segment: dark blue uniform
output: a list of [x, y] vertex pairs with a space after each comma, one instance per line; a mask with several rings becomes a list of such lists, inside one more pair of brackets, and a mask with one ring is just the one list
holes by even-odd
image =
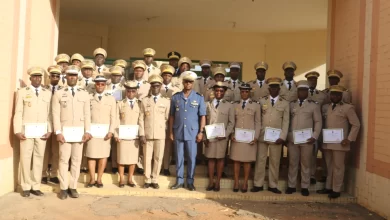
[[177, 93], [172, 97], [170, 115], [174, 117], [173, 127], [174, 139], [176, 151], [176, 168], [177, 184], [184, 184], [184, 152], [187, 152], [187, 184], [193, 184], [194, 180], [194, 174], [196, 161], [197, 149], [196, 137], [199, 132], [199, 122], [200, 116], [206, 116], [206, 109], [203, 96], [192, 90], [188, 98], [184, 98], [184, 93], [182, 92]]

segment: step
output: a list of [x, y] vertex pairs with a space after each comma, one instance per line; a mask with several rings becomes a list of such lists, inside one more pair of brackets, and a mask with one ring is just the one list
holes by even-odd
[[[158, 181], [161, 188], [168, 188], [176, 183], [176, 177], [170, 176], [160, 176]], [[112, 174], [104, 173], [101, 181], [105, 184], [111, 184], [118, 185], [119, 181], [119, 174]], [[199, 188], [207, 188], [209, 181], [207, 177], [199, 176], [196, 175], [194, 185]], [[221, 178], [220, 189], [233, 189], [234, 180], [231, 178]], [[314, 185], [310, 185], [309, 191], [314, 192], [320, 189], [324, 189], [325, 183], [318, 182]], [[133, 176], [133, 181], [138, 185], [142, 186], [144, 183], [144, 176], [138, 174]], [[78, 182], [84, 184], [89, 183], [89, 174], [81, 173]], [[286, 179], [280, 179], [278, 182], [278, 189], [282, 191], [286, 190], [287, 186], [287, 182]], [[253, 188], [253, 180], [248, 180], [249, 188]], [[268, 186], [267, 178], [264, 184], [264, 188], [267, 190]], [[126, 175], [125, 179], [128, 177]]]
[[[139, 187], [133, 188], [126, 186], [123, 189], [113, 184], [105, 184], [103, 188], [98, 188], [94, 187], [90, 188], [86, 188], [80, 183], [77, 190], [81, 195], [85, 194], [89, 195], [106, 196], [137, 196], [160, 197], [190, 198], [201, 199], [235, 199], [240, 200], [263, 201], [267, 201], [304, 202], [336, 203], [356, 203], [356, 198], [352, 196], [343, 193], [341, 197], [332, 200], [328, 199], [327, 195], [320, 195], [312, 192], [308, 197], [301, 196], [299, 192], [290, 195], [282, 194], [279, 195], [266, 191], [255, 193], [250, 192], [244, 193], [239, 192], [235, 193], [230, 189], [221, 189], [219, 192], [207, 191], [203, 188], [197, 188], [197, 191], [190, 191], [183, 189], [172, 190], [165, 188], [161, 188], [157, 190], [152, 188], [144, 189]], [[58, 185], [49, 184], [51, 185], [41, 185], [41, 191], [45, 193], [58, 193], [60, 190]]]

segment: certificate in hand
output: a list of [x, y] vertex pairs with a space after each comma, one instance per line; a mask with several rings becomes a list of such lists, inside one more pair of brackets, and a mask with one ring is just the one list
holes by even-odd
[[219, 137], [225, 137], [225, 130], [224, 123], [215, 123], [217, 124], [206, 125], [205, 128], [207, 139], [213, 139]]
[[294, 144], [298, 144], [307, 143], [307, 140], [311, 138], [312, 136], [312, 128], [308, 128], [306, 129], [298, 130], [294, 130], [293, 132]]
[[137, 138], [138, 136], [138, 132], [139, 126], [137, 125], [120, 125], [119, 128], [119, 139], [128, 140], [132, 140]]
[[255, 132], [254, 130], [250, 130], [246, 129], [235, 128], [235, 136], [236, 142], [247, 143], [249, 143], [253, 141], [254, 139]]
[[264, 141], [269, 142], [276, 142], [276, 140], [280, 138], [280, 135], [282, 131], [281, 129], [271, 128], [272, 127], [267, 127], [265, 128]]
[[82, 142], [82, 138], [84, 134], [84, 127], [63, 127], [63, 135], [66, 143], [67, 142]]
[[109, 124], [96, 124], [92, 123], [90, 128], [91, 134], [93, 138], [105, 138], [109, 130]]
[[323, 129], [323, 143], [341, 143], [341, 142], [344, 138], [344, 136], [343, 129]]
[[26, 138], [40, 138], [47, 133], [47, 123], [25, 123], [24, 126], [24, 134]]

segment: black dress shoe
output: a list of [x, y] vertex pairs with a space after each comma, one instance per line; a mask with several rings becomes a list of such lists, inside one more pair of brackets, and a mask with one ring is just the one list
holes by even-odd
[[158, 183], [151, 183], [151, 187], [155, 189], [159, 189], [160, 188]]
[[59, 193], [59, 197], [62, 201], [63, 200], [67, 199], [68, 195], [67, 190], [61, 190], [60, 195]]
[[241, 189], [242, 194], [243, 193], [245, 193], [249, 190], [247, 189]]
[[263, 186], [259, 187], [255, 186], [249, 191], [253, 192], [257, 192], [262, 191], [264, 190]]
[[92, 183], [88, 183], [86, 187], [86, 188], [90, 188], [96, 185], [96, 182]]
[[174, 185], [170, 187], [170, 189], [175, 190], [175, 189], [184, 188], [184, 184], [179, 184], [178, 183], [174, 184]]
[[150, 187], [150, 183], [145, 183], [143, 187], [144, 188], [146, 189]]
[[317, 182], [315, 178], [310, 178], [310, 183], [311, 185], [315, 185]]
[[294, 188], [288, 187], [285, 192], [285, 194], [291, 194], [296, 192], [296, 188]]
[[84, 168], [82, 169], [80, 169], [80, 173], [88, 173], [88, 169]]
[[68, 192], [70, 197], [73, 198], [78, 198], [79, 196], [79, 194], [76, 189], [70, 189], [69, 187]]
[[163, 175], [166, 176], [170, 176], [170, 173], [169, 169], [164, 169], [163, 171]]
[[235, 193], [239, 191], [239, 189], [237, 188], [233, 188], [233, 192], [235, 192]]
[[124, 188], [124, 184], [120, 183], [119, 184], [119, 188]]
[[220, 190], [220, 186], [216, 187], [214, 187], [214, 191], [217, 192], [221, 191]]
[[39, 190], [30, 190], [30, 193], [36, 196], [42, 196], [45, 194], [43, 193]]
[[309, 194], [310, 194], [308, 189], [306, 188], [302, 188], [301, 191], [301, 195], [304, 196], [309, 196]]
[[327, 189], [325, 188], [323, 189], [315, 191], [319, 194], [329, 194], [333, 192], [331, 189]]
[[30, 191], [26, 190], [28, 191], [22, 191], [21, 196], [24, 197], [29, 197], [30, 195]]
[[341, 193], [339, 192], [333, 192], [329, 194], [328, 193], [328, 198], [332, 199], [336, 199], [336, 198], [340, 197]]
[[42, 177], [41, 182], [41, 184], [48, 184], [48, 177]]
[[224, 172], [223, 171], [221, 177], [224, 178], [228, 178], [227, 174]]
[[321, 182], [326, 182], [327, 178], [326, 176], [322, 176], [320, 180], [318, 181]]
[[132, 183], [128, 183], [127, 185], [133, 188], [136, 187], [136, 184]]
[[206, 191], [210, 191], [214, 190], [215, 186], [214, 188], [214, 185], [210, 185], [212, 186], [208, 186], [206, 189]]
[[57, 184], [61, 183], [60, 182], [58, 178], [59, 177], [52, 177], [54, 178], [50, 178], [50, 182]]
[[140, 168], [137, 168], [137, 173], [143, 175], [144, 173], [144, 169]]
[[111, 174], [117, 174], [118, 172], [118, 168], [112, 168], [111, 172], [113, 173]]
[[276, 188], [270, 188], [269, 186], [268, 191], [272, 192], [276, 194], [281, 194], [282, 192]]
[[96, 187], [99, 188], [103, 188], [103, 183], [96, 183]]
[[189, 191], [195, 191], [196, 189], [194, 185], [192, 184], [188, 184], [187, 188], [188, 188]]

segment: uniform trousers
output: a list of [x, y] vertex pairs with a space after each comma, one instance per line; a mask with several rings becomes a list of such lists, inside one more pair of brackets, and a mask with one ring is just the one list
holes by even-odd
[[346, 151], [330, 150], [324, 150], [327, 167], [328, 174], [327, 175], [326, 185], [326, 189], [331, 189], [335, 192], [340, 192], [343, 184], [345, 168], [345, 156], [347, 152]]
[[187, 184], [193, 184], [194, 182], [194, 175], [196, 162], [197, 148], [197, 144], [195, 140], [175, 140], [175, 145], [176, 153], [175, 151], [176, 165], [176, 169], [177, 183], [180, 184], [184, 184], [184, 156], [186, 156], [187, 160]]
[[[59, 149], [59, 174], [60, 186], [61, 190], [65, 190], [69, 188], [72, 189], [76, 189], [77, 187], [78, 180], [80, 173], [80, 168], [83, 155], [83, 143], [63, 143], [65, 144], [60, 144]], [[69, 159], [71, 159], [71, 164], [70, 177], [68, 176]]]
[[317, 161], [318, 151], [321, 151], [322, 153], [322, 166], [323, 171], [322, 176], [326, 176], [327, 170], [325, 156], [323, 151], [320, 147], [321, 144], [317, 142], [317, 147], [314, 148], [313, 153], [314, 154], [311, 161], [311, 166], [310, 170], [311, 174], [311, 178], [315, 178], [316, 173], [317, 169]]
[[165, 142], [164, 152], [163, 161], [163, 169], [169, 169], [169, 166], [171, 162], [171, 159], [173, 147], [173, 141], [169, 138], [169, 134], [168, 131], [166, 137]]
[[278, 184], [280, 157], [282, 149], [282, 145], [271, 144], [264, 142], [259, 142], [258, 145], [256, 164], [255, 169], [254, 182], [254, 186], [260, 187], [264, 185], [264, 181], [266, 169], [266, 164], [268, 152], [269, 149], [269, 173], [268, 177], [269, 181], [269, 187], [273, 188], [277, 188]]
[[[58, 176], [59, 153], [59, 143], [56, 139], [56, 135], [51, 135], [49, 139], [47, 140], [44, 158], [43, 164], [42, 177], [46, 177], [51, 176], [49, 177], [53, 178]], [[48, 170], [48, 164], [51, 164], [51, 170]]]
[[[20, 155], [21, 177], [21, 186], [24, 191], [31, 190], [31, 189], [35, 190], [39, 190], [40, 188], [41, 181], [44, 156], [46, 145], [46, 140], [42, 140], [39, 138], [30, 138], [25, 140], [20, 141]], [[31, 163], [33, 160], [32, 166], [31, 168]]]
[[289, 159], [288, 182], [288, 187], [295, 188], [296, 188], [299, 164], [301, 165], [301, 188], [309, 188], [310, 184], [310, 169], [311, 161], [313, 150], [313, 145], [307, 144], [295, 144], [289, 141], [288, 146]]
[[152, 140], [147, 140], [147, 144], [143, 145], [144, 159], [144, 167], [145, 183], [158, 183], [159, 174], [160, 172], [163, 158], [164, 152], [165, 139], [154, 139]]

